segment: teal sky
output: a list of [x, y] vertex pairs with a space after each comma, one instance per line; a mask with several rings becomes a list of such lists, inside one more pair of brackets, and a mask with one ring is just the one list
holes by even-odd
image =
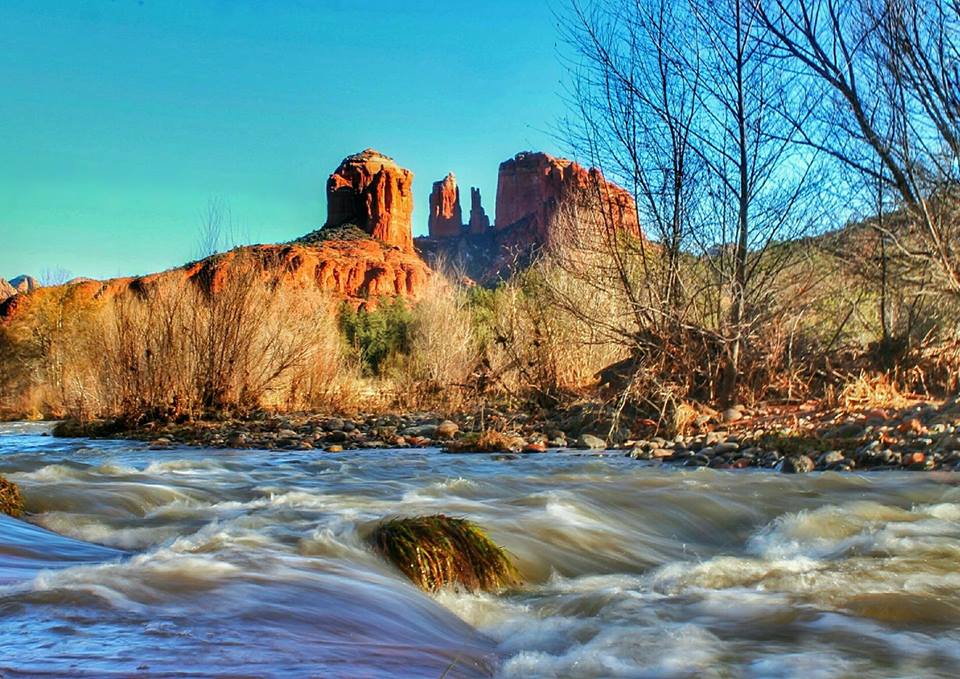
[[556, 23], [547, 0], [404, 1], [306, 0], [2, 0], [0, 12], [0, 277], [64, 270], [75, 276], [103, 277], [150, 272], [181, 264], [196, 254], [200, 217], [212, 199], [229, 206], [241, 242], [278, 242], [292, 239], [324, 223], [326, 178], [345, 155], [373, 146], [415, 172], [415, 235], [425, 231], [430, 183], [455, 170], [468, 206], [470, 184], [481, 187], [487, 212], [493, 217], [498, 163], [523, 149], [559, 151], [552, 130], [564, 111]]

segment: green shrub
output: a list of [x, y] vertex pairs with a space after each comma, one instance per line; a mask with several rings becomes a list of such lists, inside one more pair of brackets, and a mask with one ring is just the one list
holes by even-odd
[[340, 328], [345, 340], [358, 359], [365, 375], [380, 376], [389, 359], [409, 353], [411, 332], [414, 320], [414, 315], [404, 302], [398, 298], [373, 310], [354, 310], [346, 305], [342, 306], [340, 317]]

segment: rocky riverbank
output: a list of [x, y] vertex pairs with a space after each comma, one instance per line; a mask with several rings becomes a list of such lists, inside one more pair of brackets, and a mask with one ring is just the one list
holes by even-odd
[[446, 418], [435, 413], [356, 415], [350, 417], [307, 415], [258, 417], [177, 424], [152, 422], [132, 428], [110, 421], [86, 423], [64, 422], [57, 426], [54, 435], [133, 439], [146, 441], [158, 451], [180, 445], [236, 449], [344, 451], [354, 449], [441, 448], [452, 453], [492, 453], [505, 461], [527, 454], [573, 449], [617, 454], [661, 464], [728, 469], [757, 467], [792, 473], [826, 470], [838, 471], [904, 469], [920, 471], [960, 469], [960, 406], [956, 400], [943, 403], [918, 402], [896, 409], [874, 409], [852, 412], [823, 409], [816, 404], [790, 407], [739, 408], [719, 413], [710, 410], [695, 418], [690, 431], [670, 437], [655, 434], [656, 424], [648, 420], [611, 427], [609, 413], [583, 405], [560, 412], [508, 413], [490, 409]]

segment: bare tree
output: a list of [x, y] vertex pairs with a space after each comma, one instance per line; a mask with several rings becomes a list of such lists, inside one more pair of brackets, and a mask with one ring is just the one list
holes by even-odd
[[773, 294], [785, 268], [796, 259], [796, 249], [781, 245], [809, 227], [810, 173], [816, 155], [798, 150], [790, 121], [803, 118], [810, 101], [791, 87], [765, 38], [754, 4], [748, 0], [699, 1], [638, 0], [592, 4], [589, 9], [574, 0], [567, 28], [568, 38], [584, 66], [578, 70], [573, 95], [579, 124], [571, 125], [573, 144], [606, 172], [635, 190], [640, 222], [655, 243], [614, 233], [615, 220], [605, 219], [606, 238], [598, 243], [607, 250], [613, 276], [594, 267], [598, 279], [618, 286], [633, 313], [632, 339], [638, 351], [650, 353], [648, 331], [670, 329], [675, 341], [697, 350], [722, 346], [722, 377], [707, 390], [727, 403], [736, 399], [742, 356], [753, 332], [774, 313]]
[[196, 259], [202, 259], [217, 254], [237, 245], [234, 221], [230, 207], [221, 198], [210, 198], [201, 215], [200, 224], [196, 244]]
[[825, 101], [814, 120], [792, 120], [802, 144], [828, 155], [840, 166], [867, 180], [864, 185], [880, 183], [896, 194], [902, 215], [884, 228], [887, 240], [904, 260], [912, 262], [914, 277], [935, 270], [939, 284], [930, 290], [960, 296], [960, 223], [957, 206], [960, 183], [960, 5], [954, 0], [756, 0], [759, 14], [772, 42], [789, 59], [798, 78], [806, 78], [807, 87], [820, 87]]

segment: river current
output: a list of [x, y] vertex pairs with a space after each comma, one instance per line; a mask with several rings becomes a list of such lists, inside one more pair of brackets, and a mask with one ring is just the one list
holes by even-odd
[[[960, 675], [960, 474], [899, 472], [793, 475], [659, 467], [611, 454], [548, 453], [507, 461], [487, 455], [446, 455], [437, 451], [281, 452], [190, 449], [152, 450], [140, 443], [50, 438], [40, 425], [0, 425], [0, 473], [21, 485], [30, 515], [25, 522], [0, 518], [0, 671], [4, 677], [679, 677], [954, 677]], [[383, 517], [441, 512], [475, 520], [514, 555], [528, 585], [498, 596], [447, 592], [430, 597], [416, 589], [370, 551], [364, 537]]]

